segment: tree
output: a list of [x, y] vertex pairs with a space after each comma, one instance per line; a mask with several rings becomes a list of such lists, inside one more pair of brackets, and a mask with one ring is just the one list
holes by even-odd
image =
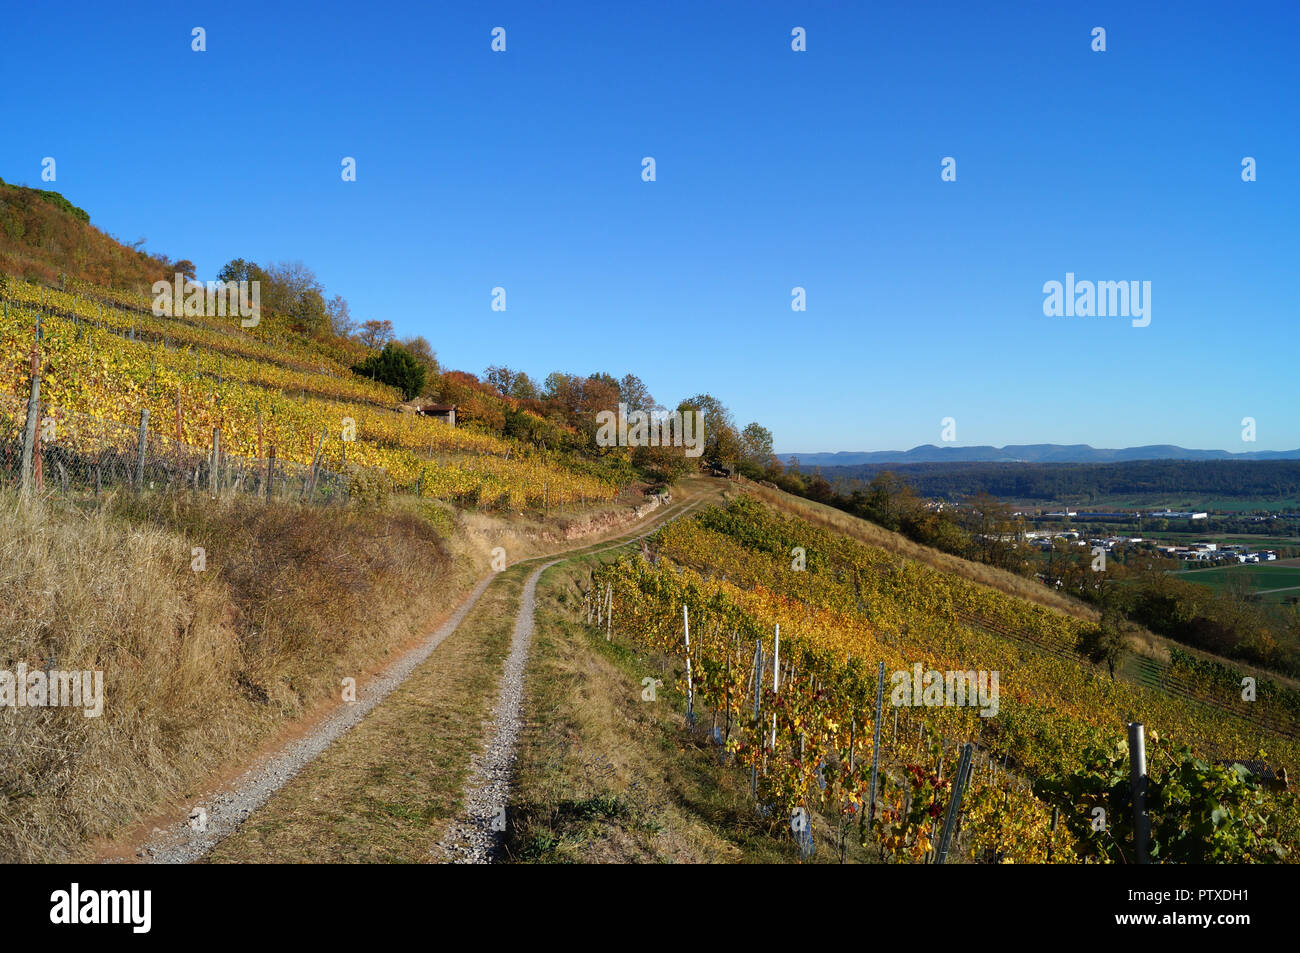
[[326, 303], [320, 291], [313, 288], [305, 291], [293, 304], [289, 312], [293, 328], [301, 333], [316, 335], [324, 333], [331, 325]]
[[658, 406], [645, 384], [635, 375], [628, 373], [619, 383], [620, 394], [629, 411], [650, 411], [658, 408]]
[[574, 376], [558, 371], [554, 371], [548, 375], [544, 382], [543, 396], [558, 405], [566, 415], [577, 416], [582, 395], [582, 390], [580, 380]]
[[1113, 604], [1108, 604], [1103, 607], [1100, 623], [1095, 627], [1084, 630], [1079, 636], [1078, 649], [1083, 653], [1095, 664], [1106, 663], [1111, 677], [1114, 681], [1116, 668], [1121, 662], [1127, 651], [1126, 631], [1129, 625], [1118, 607]]
[[632, 463], [654, 481], [670, 484], [695, 468], [694, 462], [685, 456], [683, 449], [679, 447], [661, 446], [657, 447], [639, 446], [632, 451]]
[[483, 380], [496, 389], [503, 397], [509, 394], [517, 377], [518, 373], [505, 366], [491, 365], [485, 371]]
[[759, 468], [766, 468], [770, 466], [773, 460], [773, 438], [771, 432], [756, 422], [750, 422], [740, 434], [740, 445], [743, 456], [750, 463]]
[[313, 292], [322, 297], [322, 307], [324, 289], [314, 272], [301, 261], [282, 261], [269, 266], [266, 271], [268, 285], [262, 289], [262, 300], [265, 306], [274, 311], [284, 314], [292, 314], [295, 308], [308, 292]]
[[238, 258], [227, 263], [218, 273], [218, 279], [224, 282], [255, 281], [264, 286], [269, 283], [269, 277], [266, 272], [254, 262]]
[[361, 343], [373, 349], [380, 349], [393, 340], [394, 329], [391, 321], [371, 319], [362, 323], [358, 336]]
[[357, 326], [350, 314], [350, 308], [347, 301], [340, 295], [335, 294], [325, 305], [331, 332], [338, 337], [350, 337], [355, 331]]
[[430, 393], [437, 383], [438, 379], [441, 375], [441, 368], [435, 352], [425, 337], [421, 336], [415, 336], [401, 340], [401, 345], [425, 369], [425, 393]]
[[509, 396], [521, 400], [536, 400], [539, 392], [528, 374], [519, 371], [511, 385]]
[[195, 279], [196, 275], [196, 267], [189, 259], [182, 259], [173, 263], [173, 267], [174, 271], [189, 279]]
[[401, 346], [390, 341], [384, 347], [383, 351], [377, 354], [372, 354], [351, 369], [355, 372], [367, 376], [396, 388], [402, 392], [404, 399], [410, 400], [422, 391], [425, 381], [425, 370], [413, 355]]
[[721, 401], [707, 393], [701, 393], [682, 401], [678, 409], [682, 411], [691, 410], [702, 413], [705, 441], [704, 458], [707, 462], [731, 466], [743, 455], [740, 442], [731, 413]]

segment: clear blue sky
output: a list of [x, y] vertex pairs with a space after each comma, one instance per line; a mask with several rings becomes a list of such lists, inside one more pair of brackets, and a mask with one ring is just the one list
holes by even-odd
[[[304, 260], [359, 318], [391, 318], [401, 334], [425, 334], [448, 366], [477, 372], [497, 362], [530, 372], [636, 372], [665, 404], [704, 389], [773, 431], [778, 451], [901, 449], [940, 441], [940, 418], [956, 418], [958, 445], [1051, 442], [1115, 447], [1159, 442], [1238, 451], [1300, 448], [1297, 387], [1300, 196], [1300, 7], [1292, 0], [1241, 5], [1189, 3], [527, 3], [387, 3], [12, 4], [5, 11], [0, 178], [39, 187], [42, 157], [57, 158], [57, 188], [111, 234], [196, 263], [206, 278], [232, 257]], [[1152, 281], [1152, 324], [1138, 329], [1122, 318], [1044, 317], [1042, 285], [1071, 271], [1081, 279]], [[357, 158], [358, 182], [340, 180], [341, 157]], [[1242, 157], [1258, 159], [1258, 182], [1241, 182]], [[957, 158], [957, 182], [940, 182], [942, 157]], [[191, 27], [206, 28], [208, 52], [191, 52]], [[492, 287], [506, 287], [508, 311], [489, 310]], [[790, 311], [794, 285], [807, 288], [807, 313]], [[807, 53], [790, 50], [792, 27], [807, 28]], [[1242, 417], [1257, 419], [1258, 442], [1241, 442]], [[490, 51], [492, 27], [507, 29], [507, 52]], [[1092, 27], [1107, 28], [1107, 52], [1090, 50]], [[641, 181], [641, 158], [656, 157], [658, 181]]]

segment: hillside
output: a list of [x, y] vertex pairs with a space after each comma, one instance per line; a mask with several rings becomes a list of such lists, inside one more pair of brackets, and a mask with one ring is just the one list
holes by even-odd
[[72, 204], [58, 192], [7, 184], [0, 178], [0, 273], [54, 285], [64, 276], [112, 288], [130, 289], [139, 294], [145, 294], [154, 281], [170, 277], [173, 269], [170, 261], [127, 246], [92, 225], [88, 213]]
[[[668, 526], [655, 536], [648, 560], [632, 554], [606, 564], [556, 602], [591, 650], [617, 663], [605, 680], [668, 668], [662, 687], [672, 709], [637, 716], [648, 723], [625, 737], [631, 753], [605, 743], [615, 780], [595, 788], [567, 758], [532, 752], [517, 809], [530, 818], [513, 847], [533, 859], [594, 859], [646, 841], [638, 829], [667, 819], [683, 837], [689, 825], [665, 810], [647, 810], [621, 765], [664, 759], [655, 750], [673, 737], [685, 753], [669, 771], [680, 797], [722, 802], [710, 811], [734, 810], [735, 789], [751, 778], [758, 803], [770, 806], [767, 834], [785, 841], [788, 817], [808, 821], [793, 837], [800, 856], [934, 863], [942, 817], [964, 745], [972, 750], [961, 829], [948, 846], [949, 862], [1133, 862], [1133, 831], [1122, 810], [1127, 721], [1144, 722], [1154, 788], [1177, 783], [1179, 794], [1151, 801], [1153, 851], [1169, 862], [1266, 862], [1295, 856], [1300, 830], [1294, 794], [1265, 790], [1261, 778], [1295, 771], [1300, 753], [1300, 694], [1285, 686], [1261, 680], [1258, 704], [1242, 703], [1238, 672], [1184, 655], [1140, 678], [1113, 678], [1081, 656], [1077, 647], [1092, 625], [886, 550], [747, 494]], [[621, 799], [627, 810], [582, 827], [565, 817], [560, 806], [579, 795], [606, 802]], [[741, 821], [710, 834], [724, 843], [712, 849], [752, 852], [753, 826]], [[582, 750], [611, 731], [535, 686], [582, 728]], [[887, 679], [879, 752], [866, 738], [875, 703], [878, 664]], [[708, 794], [692, 778], [709, 756], [690, 757], [696, 747], [719, 750]], [[971, 694], [953, 695], [953, 673], [970, 673]], [[541, 765], [553, 764], [565, 781], [542, 783]], [[1111, 815], [1110, 827], [1091, 826], [1095, 806]], [[861, 820], [870, 811], [880, 820], [864, 835]], [[878, 763], [883, 785], [874, 794], [869, 781]], [[1213, 809], [1213, 824], [1198, 824], [1199, 812]], [[599, 646], [611, 638], [620, 648], [607, 654]], [[602, 600], [611, 618], [601, 625]]]
[[[1103, 839], [1084, 820], [1095, 806], [1113, 807], [1126, 721], [1146, 723], [1157, 783], [1178, 776], [1182, 801], [1151, 802], [1158, 848], [1170, 859], [1292, 860], [1300, 838], [1295, 797], [1267, 785], [1300, 766], [1300, 698], [1293, 686], [1258, 675], [1259, 705], [1239, 697], [1242, 672], [1219, 660], [1161, 645], [1138, 655], [1139, 637], [1094, 665], [1092, 648], [1107, 636], [1105, 615], [1040, 581], [944, 552], [830, 507], [739, 476], [708, 478], [739, 458], [742, 472], [780, 477], [763, 427], [735, 428], [721, 402], [702, 392], [677, 407], [706, 409], [715, 429], [699, 462], [679, 448], [608, 446], [595, 436], [597, 415], [615, 405], [656, 406], [636, 376], [552, 374], [540, 390], [522, 374], [495, 365], [480, 377], [424, 359], [425, 383], [406, 392], [369, 375], [384, 342], [304, 319], [303, 296], [257, 315], [162, 309], [144, 286], [167, 262], [124, 249], [59, 196], [5, 187], [12, 241], [0, 287], [0, 514], [5, 522], [0, 592], [3, 669], [95, 671], [108, 678], [110, 703], [90, 722], [65, 709], [32, 725], [0, 717], [0, 859], [32, 861], [124, 856], [245, 861], [256, 859], [811, 860], [935, 862], [955, 774], [969, 798], [947, 856], [967, 862], [1129, 861], [1134, 854], [1122, 821]], [[878, 670], [898, 689], [916, 670], [984, 678], [970, 700], [898, 699], [877, 714]], [[264, 755], [276, 766], [255, 796], [233, 779]], [[192, 837], [185, 819], [212, 806], [212, 830]], [[456, 423], [415, 412], [436, 401], [457, 406]], [[141, 829], [153, 815], [167, 817], [172, 844]], [[287, 746], [298, 735], [316, 746], [305, 761]], [[593, 779], [591, 750], [612, 767]], [[1208, 833], [1194, 821], [1198, 810], [1214, 815]]]

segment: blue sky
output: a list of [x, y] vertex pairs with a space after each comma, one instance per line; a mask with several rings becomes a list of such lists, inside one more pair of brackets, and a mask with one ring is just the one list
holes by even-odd
[[[665, 404], [704, 389], [773, 431], [778, 451], [900, 449], [939, 441], [942, 417], [956, 418], [956, 445], [1052, 442], [1114, 447], [1163, 442], [1233, 451], [1300, 448], [1296, 387], [1300, 49], [1300, 8], [1293, 2], [1249, 4], [1007, 4], [532, 3], [369, 4], [14, 5], [6, 14], [0, 178], [39, 187], [42, 157], [57, 158], [57, 188], [111, 234], [196, 263], [206, 278], [232, 257], [304, 260], [359, 318], [391, 318], [401, 334], [425, 334], [446, 365], [475, 372], [501, 362], [543, 379], [549, 371], [638, 373]], [[1151, 326], [1135, 329], [1126, 318], [1044, 317], [1042, 285], [1069, 272], [1081, 279], [1151, 281]], [[1242, 157], [1256, 157], [1259, 181], [1241, 181]], [[957, 182], [940, 181], [942, 157], [957, 159]], [[341, 181], [342, 157], [357, 158], [357, 182]], [[656, 158], [657, 182], [641, 181], [641, 157]], [[207, 52], [190, 50], [192, 27], [206, 28]], [[807, 312], [791, 311], [792, 287], [807, 289]], [[507, 52], [490, 51], [494, 26], [506, 28]], [[1241, 441], [1244, 416], [1256, 418], [1258, 442]], [[791, 51], [793, 27], [807, 29], [807, 52]], [[494, 286], [506, 288], [508, 311], [490, 310]], [[1092, 51], [1092, 27], [1106, 28], [1107, 52]]]

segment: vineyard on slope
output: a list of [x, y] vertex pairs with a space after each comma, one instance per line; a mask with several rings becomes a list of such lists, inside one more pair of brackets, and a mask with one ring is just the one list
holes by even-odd
[[[740, 763], [758, 772], [757, 799], [779, 817], [816, 805], [861, 825], [878, 662], [888, 674], [909, 672], [917, 662], [927, 671], [1000, 673], [997, 713], [983, 718], [973, 706], [891, 706], [888, 681], [881, 754], [887, 766], [882, 822], [874, 834], [881, 849], [897, 859], [922, 858], [930, 850], [959, 741], [975, 743], [988, 770], [977, 769], [964, 811], [964, 849], [970, 858], [1027, 861], [1115, 858], [1103, 832], [1080, 834], [1073, 821], [1105, 800], [1095, 791], [1069, 803], [1064, 825], [1052, 833], [1050, 803], [1029, 788], [1037, 780], [1047, 792], [1061, 775], [1095, 770], [1100, 756], [1124, 751], [1124, 724], [1134, 716], [1150, 729], [1153, 766], [1174, 772], [1181, 745], [1201, 759], [1251, 760], [1266, 746], [1269, 759], [1294, 768], [1296, 742], [1165, 693], [1112, 680], [1079, 658], [1066, 658], [1085, 624], [741, 499], [665, 528], [656, 537], [657, 563], [625, 558], [596, 574], [595, 590], [611, 592], [612, 629], [644, 652], [681, 660], [684, 677], [683, 606], [691, 623], [690, 659], [695, 702], [711, 712], [711, 726]], [[1249, 830], [1241, 848], [1248, 859], [1272, 859], [1275, 840], [1293, 850], [1300, 841], [1294, 795], [1251, 790], [1244, 797], [1235, 830]], [[761, 715], [753, 717], [755, 644], [762, 644], [770, 667], [776, 626], [781, 626], [779, 691], [772, 693], [772, 673], [762, 675]], [[1062, 652], [1047, 652], [961, 621], [967, 611], [1026, 631]], [[1210, 787], [1230, 770], [1206, 765], [1198, 775]], [[1252, 820], [1261, 804], [1268, 807], [1267, 823]]]
[[[612, 499], [616, 486], [496, 436], [459, 429], [431, 419], [394, 411], [395, 391], [319, 361], [322, 374], [308, 371], [309, 361], [284, 348], [278, 361], [267, 363], [263, 349], [273, 350], [273, 344], [209, 328], [195, 329], [172, 319], [134, 314], [106, 320], [90, 298], [9, 281], [0, 328], [0, 393], [26, 399], [34, 329], [40, 316], [43, 418], [53, 422], [53, 439], [74, 451], [92, 453], [101, 449], [102, 428], [84, 426], [86, 414], [133, 427], [147, 409], [153, 430], [194, 448], [209, 448], [218, 429], [225, 453], [251, 459], [264, 459], [272, 447], [280, 460], [307, 465], [317, 460], [331, 470], [369, 468], [384, 472], [394, 485], [429, 497], [514, 510]], [[128, 321], [146, 324], [158, 333], [154, 341], [134, 340], [120, 333]], [[169, 342], [200, 342], [208, 353], [170, 346]]]

